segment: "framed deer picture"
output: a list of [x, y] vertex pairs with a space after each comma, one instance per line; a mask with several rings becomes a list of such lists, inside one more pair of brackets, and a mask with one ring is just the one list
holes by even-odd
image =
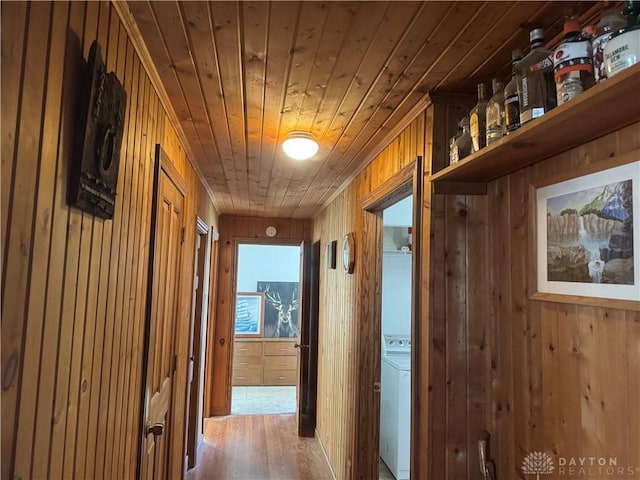
[[298, 336], [299, 288], [298, 282], [281, 282], [257, 281], [257, 290], [264, 293], [265, 301], [264, 326], [264, 337], [285, 338], [294, 338]]
[[259, 292], [252, 292], [250, 293], [237, 293], [236, 297], [235, 320], [235, 325], [234, 329], [235, 335], [246, 337], [263, 337], [264, 311], [264, 294]]

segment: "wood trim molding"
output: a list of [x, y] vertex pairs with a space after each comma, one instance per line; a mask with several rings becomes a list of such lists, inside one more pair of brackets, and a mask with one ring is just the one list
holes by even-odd
[[429, 452], [429, 397], [430, 367], [428, 361], [430, 348], [429, 337], [430, 324], [428, 314], [429, 298], [423, 295], [423, 281], [429, 282], [430, 262], [430, 232], [431, 218], [425, 214], [425, 193], [431, 185], [424, 174], [424, 158], [418, 156], [414, 164], [412, 190], [413, 200], [413, 244], [411, 280], [412, 295], [411, 326], [412, 349], [411, 354], [411, 386], [410, 471], [415, 478], [427, 478], [428, 468], [425, 457], [421, 452]]
[[[414, 236], [414, 255], [412, 259], [412, 336], [413, 340], [411, 401], [412, 407], [412, 469], [417, 463], [420, 455], [415, 452], [425, 451], [426, 441], [419, 445], [417, 440], [422, 440], [420, 426], [428, 424], [427, 409], [417, 407], [428, 405], [428, 390], [420, 387], [420, 380], [428, 374], [428, 365], [417, 360], [421, 348], [428, 352], [428, 325], [423, 325], [423, 305], [420, 297], [423, 271], [420, 235], [422, 231], [423, 207], [422, 195], [427, 181], [423, 173], [423, 157], [419, 157], [377, 188], [362, 198], [360, 204], [364, 211], [362, 219], [362, 236], [359, 260], [366, 258], [368, 271], [363, 268], [357, 294], [359, 301], [358, 314], [369, 319], [368, 326], [361, 328], [357, 346], [357, 359], [360, 376], [357, 386], [358, 393], [355, 397], [356, 422], [353, 442], [354, 460], [354, 474], [371, 479], [375, 471], [369, 470], [378, 454], [377, 445], [380, 437], [375, 438], [375, 431], [371, 431], [371, 413], [379, 400], [372, 392], [371, 386], [377, 379], [370, 377], [372, 371], [366, 364], [374, 361], [379, 375], [380, 362], [379, 351], [372, 352], [372, 338], [379, 338], [382, 327], [382, 315], [379, 297], [381, 279], [382, 253], [381, 244], [383, 225], [382, 210], [413, 193], [413, 214], [412, 225], [418, 236]], [[369, 449], [372, 441], [376, 446], [373, 452]], [[424, 478], [421, 473], [415, 477]]]
[[487, 195], [487, 183], [455, 182], [439, 181], [441, 182], [433, 182], [433, 194], [478, 195]]
[[186, 196], [189, 189], [187, 184], [166, 153], [162, 148], [160, 144], [156, 144], [156, 161], [158, 162], [159, 168], [163, 170], [182, 194]]
[[232, 236], [228, 240], [235, 242], [236, 246], [241, 244], [252, 245], [262, 245], [285, 246], [300, 246], [302, 242], [309, 239], [287, 238], [260, 238], [252, 237], [236, 236]]
[[380, 381], [381, 353], [379, 341], [382, 329], [381, 293], [382, 277], [382, 256], [383, 220], [381, 210], [363, 210], [361, 221], [362, 232], [356, 254], [356, 262], [359, 266], [357, 274], [360, 278], [356, 287], [356, 295], [358, 299], [356, 306], [356, 318], [360, 320], [360, 326], [355, 342], [355, 358], [358, 377], [355, 386], [355, 393], [352, 397], [352, 408], [355, 415], [352, 436], [353, 467], [351, 479], [366, 479], [377, 478], [380, 434], [379, 425], [380, 395], [373, 389], [374, 383]]
[[399, 200], [411, 194], [412, 190], [412, 183], [414, 178], [415, 160], [402, 169], [387, 181], [377, 188], [372, 191], [360, 200], [361, 207], [366, 210], [380, 210], [395, 203]]
[[336, 480], [336, 476], [332, 465], [326, 452], [324, 445], [321, 440], [322, 437], [321, 437], [316, 427], [316, 429], [314, 429], [314, 435], [317, 440], [324, 458], [325, 462], [329, 469], [332, 476], [332, 480]]
[[186, 154], [189, 163], [195, 171], [210, 199], [215, 209], [216, 206], [215, 195], [195, 161], [193, 152], [182, 127], [171, 101], [144, 41], [126, 1], [122, 0], [112, 0], [111, 4], [126, 31], [130, 41], [135, 50], [146, 73], [161, 103], [169, 121], [175, 132]]
[[604, 298], [570, 295], [553, 294], [536, 292], [529, 297], [533, 300], [557, 303], [562, 303], [576, 305], [585, 305], [613, 309], [619, 309], [640, 312], [640, 302], [631, 300], [621, 300]]

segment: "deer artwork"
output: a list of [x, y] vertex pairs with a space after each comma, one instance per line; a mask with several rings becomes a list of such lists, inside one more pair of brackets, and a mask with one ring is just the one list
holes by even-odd
[[298, 334], [298, 330], [292, 319], [292, 314], [299, 306], [297, 294], [297, 289], [293, 289], [290, 301], [283, 301], [279, 292], [271, 292], [269, 286], [265, 290], [265, 298], [270, 305], [277, 311], [277, 320], [273, 335], [275, 337], [296, 337]]

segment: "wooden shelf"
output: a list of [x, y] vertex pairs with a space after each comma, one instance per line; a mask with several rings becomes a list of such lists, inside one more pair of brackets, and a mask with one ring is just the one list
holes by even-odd
[[[430, 180], [438, 186], [444, 187], [448, 184], [473, 183], [485, 183], [548, 158], [557, 154], [631, 124], [640, 120], [640, 63], [588, 90], [575, 99], [554, 109], [540, 118], [533, 120], [510, 135], [453, 165], [445, 168], [430, 176]], [[447, 192], [447, 188], [441, 188], [435, 191]]]

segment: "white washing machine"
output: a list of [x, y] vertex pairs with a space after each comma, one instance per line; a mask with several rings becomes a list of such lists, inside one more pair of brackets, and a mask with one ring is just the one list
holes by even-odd
[[381, 397], [380, 420], [380, 456], [397, 480], [409, 480], [410, 457], [411, 383], [411, 340], [409, 336], [385, 335], [383, 341], [384, 347], [381, 368]]

